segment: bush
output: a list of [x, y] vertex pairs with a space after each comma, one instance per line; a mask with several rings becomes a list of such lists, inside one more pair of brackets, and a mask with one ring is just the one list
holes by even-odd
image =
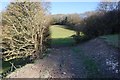
[[1, 34], [2, 40], [2, 49], [4, 49], [3, 54], [3, 58], [6, 62], [7, 61], [18, 58], [24, 58], [32, 55], [36, 55], [37, 58], [41, 57], [43, 52], [46, 51], [46, 50], [48, 43], [47, 43], [50, 37], [49, 29], [49, 25], [50, 21], [48, 18], [49, 16], [45, 8], [43, 8], [42, 3], [36, 2], [14, 2], [16, 3], [11, 3], [8, 7], [6, 11], [2, 13], [2, 24], [3, 22], [2, 31], [2, 36]]
[[119, 25], [119, 21], [118, 23], [119, 19], [118, 18], [120, 14], [120, 12], [116, 10], [112, 10], [114, 11], [109, 11], [103, 14], [102, 13], [98, 13], [95, 15], [93, 15], [85, 19], [84, 22], [85, 23], [82, 31], [87, 35], [92, 38], [103, 35], [111, 34], [115, 34], [120, 32]]

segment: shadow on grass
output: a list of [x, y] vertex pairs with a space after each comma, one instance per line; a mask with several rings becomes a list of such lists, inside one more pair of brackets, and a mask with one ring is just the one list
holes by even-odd
[[74, 39], [69, 37], [65, 38], [53, 38], [52, 40], [52, 44], [51, 42], [52, 47], [62, 47], [73, 46], [75, 43]]

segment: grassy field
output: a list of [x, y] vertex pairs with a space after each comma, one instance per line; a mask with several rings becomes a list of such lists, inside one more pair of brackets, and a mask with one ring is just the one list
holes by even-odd
[[119, 46], [120, 42], [120, 34], [116, 34], [112, 35], [108, 35], [102, 36], [100, 38], [104, 39], [108, 44], [114, 46], [115, 47], [119, 47], [120, 49], [120, 44]]
[[75, 32], [71, 30], [66, 29], [62, 28], [65, 26], [58, 25], [54, 25], [50, 27], [51, 35], [52, 41], [52, 45], [70, 45], [74, 43], [74, 41], [70, 36], [75, 34]]
[[66, 29], [62, 28], [65, 26], [58, 25], [54, 25], [50, 27], [51, 35], [52, 38], [67, 38], [74, 34], [75, 34], [75, 32], [71, 30]]

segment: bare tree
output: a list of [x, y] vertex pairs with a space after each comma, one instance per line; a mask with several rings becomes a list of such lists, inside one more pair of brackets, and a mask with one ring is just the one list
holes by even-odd
[[118, 10], [120, 10], [120, 2], [119, 0], [117, 7]]
[[115, 10], [117, 7], [117, 2], [112, 2], [112, 0], [102, 0], [99, 4], [99, 6], [97, 8], [98, 12], [99, 11], [105, 12]]
[[41, 56], [42, 56], [43, 51], [45, 51], [45, 47], [46, 48], [44, 43], [47, 42], [47, 41], [49, 37], [44, 35], [46, 34], [44, 33], [48, 33], [50, 31], [47, 31], [49, 27], [49, 21], [50, 21], [48, 17], [49, 17], [46, 10], [42, 7], [44, 6], [40, 4], [42, 3], [36, 2], [15, 2], [17, 3], [12, 3], [8, 6], [7, 11], [4, 12], [2, 20], [3, 24], [2, 42], [4, 50], [3, 53], [3, 59], [5, 59], [7, 61], [12, 59], [19, 58], [27, 57], [31, 55], [35, 55], [35, 53], [38, 58]]

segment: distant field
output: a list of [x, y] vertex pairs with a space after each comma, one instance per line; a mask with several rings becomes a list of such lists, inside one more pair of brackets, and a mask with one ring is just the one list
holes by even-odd
[[65, 26], [58, 25], [54, 25], [50, 27], [51, 35], [52, 41], [52, 45], [72, 45], [70, 44], [74, 43], [74, 41], [70, 36], [74, 34], [75, 34], [75, 32], [71, 30], [66, 29], [62, 28]]
[[101, 36], [101, 38], [103, 38], [108, 44], [113, 46], [118, 47], [120, 48], [120, 44], [119, 46], [120, 42], [120, 34], [115, 34], [113, 35], [109, 35]]
[[53, 38], [67, 38], [74, 34], [75, 34], [75, 32], [71, 30], [66, 29], [62, 28], [65, 26], [58, 25], [54, 25], [50, 27], [51, 33], [52, 33], [51, 36]]

